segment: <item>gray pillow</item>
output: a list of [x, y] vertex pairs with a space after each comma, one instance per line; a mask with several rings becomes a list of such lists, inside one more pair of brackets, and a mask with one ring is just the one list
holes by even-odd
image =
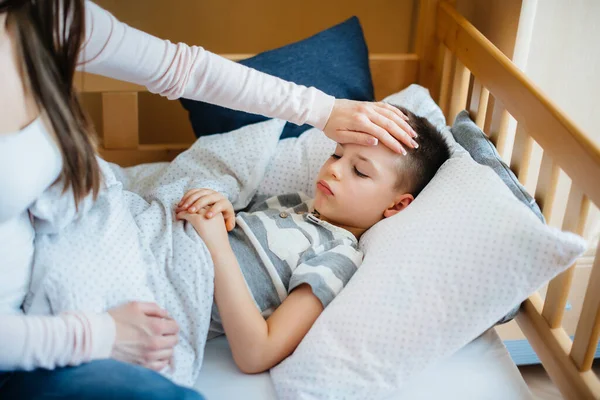
[[[518, 199], [523, 203], [529, 207], [532, 211], [545, 224], [545, 220], [541, 211], [535, 200], [520, 183], [515, 175], [501, 158], [495, 147], [483, 132], [469, 117], [468, 111], [464, 110], [458, 114], [452, 127], [451, 131], [455, 139], [463, 148], [467, 150], [473, 159], [479, 164], [488, 166], [493, 169]], [[514, 318], [518, 312], [520, 306], [518, 306], [497, 323], [501, 324], [508, 322]]]

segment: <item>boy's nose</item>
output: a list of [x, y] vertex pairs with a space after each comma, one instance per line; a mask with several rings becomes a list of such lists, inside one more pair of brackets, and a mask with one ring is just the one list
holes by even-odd
[[334, 179], [339, 180], [341, 177], [340, 169], [341, 170], [339, 163], [337, 161], [332, 163], [331, 163], [329, 168], [329, 172]]

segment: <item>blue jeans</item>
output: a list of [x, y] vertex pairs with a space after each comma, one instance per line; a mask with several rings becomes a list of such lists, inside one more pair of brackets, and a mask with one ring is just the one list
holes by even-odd
[[98, 360], [76, 367], [68, 367], [51, 370], [40, 369], [31, 371], [0, 372], [0, 399], [79, 399], [86, 400], [95, 399], [136, 400], [140, 399], [149, 400], [168, 399], [203, 400], [202, 396], [193, 390], [179, 386], [154, 371], [138, 366], [111, 360]]

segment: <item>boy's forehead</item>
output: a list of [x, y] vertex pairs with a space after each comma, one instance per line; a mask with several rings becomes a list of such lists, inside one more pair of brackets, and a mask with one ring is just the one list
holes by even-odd
[[377, 146], [366, 146], [354, 144], [337, 145], [342, 147], [344, 151], [351, 152], [358, 157], [363, 157], [371, 161], [372, 163], [385, 168], [397, 168], [399, 162], [401, 163], [404, 156], [395, 152], [380, 142]]

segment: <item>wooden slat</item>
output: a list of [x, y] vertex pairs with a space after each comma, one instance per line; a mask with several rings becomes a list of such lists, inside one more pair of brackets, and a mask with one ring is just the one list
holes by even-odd
[[483, 124], [483, 130], [489, 137], [492, 130], [492, 125], [494, 116], [495, 104], [496, 102], [494, 97], [488, 90], [488, 100], [486, 109], [485, 114], [485, 118]]
[[138, 96], [137, 92], [120, 92], [118, 93], [102, 93], [102, 99], [103, 137], [103, 146], [108, 149], [137, 148], [139, 143], [138, 106]]
[[479, 95], [479, 87], [478, 87], [474, 76], [469, 73], [468, 95], [466, 102], [466, 109], [470, 114], [472, 120], [475, 120], [474, 114], [472, 109], [472, 105], [476, 100], [478, 103]]
[[547, 223], [549, 223], [552, 217], [553, 207], [557, 188], [560, 169], [553, 161], [548, 153], [544, 151], [542, 158], [538, 180], [535, 193], [535, 198], [542, 211]]
[[[542, 315], [546, 320], [552, 329], [560, 327], [564, 315], [575, 267], [574, 265], [553, 279], [549, 284], [545, 299]], [[581, 235], [583, 234], [584, 229], [590, 207], [590, 203], [581, 190], [572, 185], [570, 190], [566, 207], [566, 211], [562, 227], [563, 231], [569, 231]]]
[[577, 326], [571, 352], [571, 356], [580, 371], [590, 371], [596, 350], [600, 337], [600, 253], [600, 242], [596, 251], [596, 255], [585, 295], [583, 306]]
[[489, 96], [489, 91], [483, 86], [481, 86], [479, 97], [479, 101], [476, 118], [475, 117], [475, 122], [478, 127], [483, 130], [486, 118]]
[[445, 47], [440, 85], [440, 94], [438, 103], [445, 117], [448, 124], [451, 124], [449, 112], [450, 100], [452, 92], [452, 88], [455, 63], [455, 58], [451, 52]]
[[176, 156], [190, 147], [192, 143], [176, 143], [172, 144], [141, 145], [135, 149], [108, 149], [100, 146], [99, 152], [103, 159], [107, 161], [112, 162], [124, 167], [153, 162], [167, 162], [173, 160]]
[[554, 383], [567, 400], [590, 400], [600, 398], [600, 381], [592, 371], [579, 372], [570, 357], [569, 353], [572, 343], [568, 335], [563, 328], [550, 329], [545, 319], [541, 316], [542, 306], [542, 298], [536, 293], [522, 304], [521, 311], [515, 319], [545, 368]]
[[525, 185], [527, 178], [531, 161], [533, 145], [533, 140], [524, 130], [521, 125], [517, 125], [513, 149], [510, 166], [522, 185]]
[[449, 104], [449, 114], [447, 120], [450, 125], [452, 124], [457, 114], [466, 108], [468, 95], [469, 94], [470, 72], [459, 60], [455, 60], [454, 74]]
[[505, 160], [505, 156], [506, 148], [508, 140], [508, 127], [510, 119], [510, 115], [507, 110], [503, 109], [500, 115], [500, 120], [498, 126], [498, 130], [494, 132], [495, 141], [497, 150], [501, 157]]
[[376, 100], [381, 100], [387, 96], [397, 92], [416, 82], [418, 78], [419, 68], [419, 60], [417, 54], [372, 54], [369, 59], [371, 74], [372, 77]]
[[437, 29], [437, 36], [489, 90], [493, 95], [537, 142], [551, 155], [553, 159], [586, 193], [595, 204], [600, 204], [600, 148], [541, 92], [516, 66], [465, 19], [446, 3], [441, 3], [438, 8]]

